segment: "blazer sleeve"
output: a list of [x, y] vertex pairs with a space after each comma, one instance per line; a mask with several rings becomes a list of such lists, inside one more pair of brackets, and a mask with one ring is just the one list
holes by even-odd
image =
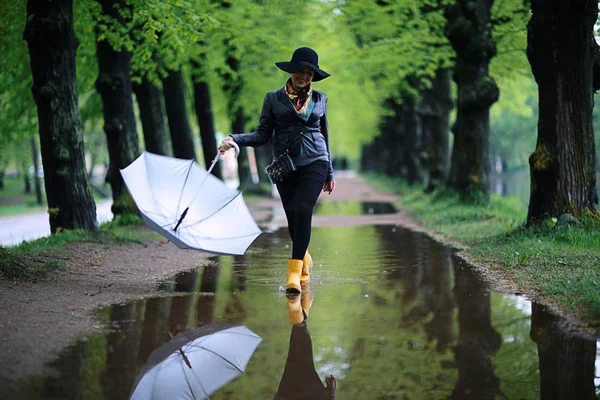
[[333, 181], [333, 171], [329, 140], [329, 132], [327, 114], [327, 100], [328, 102], [327, 96], [323, 94], [324, 100], [324, 112], [320, 122], [321, 132], [325, 140], [329, 161], [328, 171], [326, 181]]
[[257, 147], [266, 144], [272, 137], [274, 128], [273, 97], [271, 92], [266, 94], [264, 99], [258, 128], [255, 132], [235, 134], [228, 135], [240, 146], [244, 146]]

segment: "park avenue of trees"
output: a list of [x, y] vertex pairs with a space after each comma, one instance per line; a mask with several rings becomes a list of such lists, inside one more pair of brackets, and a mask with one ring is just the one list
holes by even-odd
[[[333, 155], [337, 164], [403, 177], [409, 184], [424, 183], [428, 191], [445, 188], [459, 192], [464, 201], [487, 201], [491, 165], [530, 168], [531, 188], [527, 225], [533, 225], [567, 213], [574, 216], [597, 215], [597, 146], [594, 131], [594, 92], [600, 87], [599, 48], [594, 37], [599, 5], [596, 0], [484, 0], [328, 0], [187, 0], [157, 1], [121, 0], [29, 0], [3, 3], [0, 81], [0, 176], [7, 165], [29, 165], [36, 158], [38, 133], [51, 231], [76, 228], [93, 230], [97, 225], [89, 171], [96, 164], [106, 164], [115, 215], [136, 211], [119, 173], [145, 149], [155, 153], [204, 161], [215, 157], [217, 143], [225, 134], [251, 131], [256, 127], [264, 93], [283, 85], [286, 78], [272, 63], [289, 59], [294, 48], [307, 45], [319, 51], [321, 64], [333, 77], [314, 87], [328, 93]], [[240, 189], [264, 192], [266, 177], [259, 172], [259, 185], [253, 181], [249, 155], [246, 149], [237, 161]], [[268, 147], [255, 150], [257, 171], [263, 171], [270, 154]], [[537, 115], [537, 125], [524, 123]], [[223, 176], [219, 166], [212, 173]]]

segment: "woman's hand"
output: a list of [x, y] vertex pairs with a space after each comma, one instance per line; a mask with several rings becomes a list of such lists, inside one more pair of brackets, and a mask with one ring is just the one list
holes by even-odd
[[328, 192], [330, 196], [331, 194], [335, 189], [335, 181], [331, 180], [333, 181], [326, 181], [324, 185], [323, 191]]
[[337, 387], [337, 383], [336, 378], [331, 375], [325, 379], [325, 383], [327, 388], [334, 389], [338, 388]]
[[218, 149], [221, 155], [225, 155], [223, 154], [234, 146], [230, 143], [235, 141], [233, 139], [231, 136], [229, 136], [225, 138], [218, 147]]

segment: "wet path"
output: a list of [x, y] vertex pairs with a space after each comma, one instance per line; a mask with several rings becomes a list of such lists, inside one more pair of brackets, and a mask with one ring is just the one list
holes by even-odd
[[[134, 382], [152, 350], [168, 340], [168, 332], [174, 334], [215, 322], [241, 323], [263, 338], [247, 367], [246, 373], [212, 395], [210, 399], [273, 399], [276, 393], [290, 391], [299, 395], [298, 380], [315, 392], [303, 398], [318, 399], [315, 371], [322, 380], [331, 373], [338, 381], [337, 399], [539, 399], [594, 399], [600, 388], [600, 359], [598, 355], [598, 339], [561, 328], [561, 321], [538, 305], [532, 304], [521, 297], [491, 292], [463, 265], [451, 257], [451, 251], [419, 234], [395, 227], [385, 226], [314, 228], [310, 249], [315, 262], [312, 281], [301, 302], [309, 312], [305, 324], [293, 327], [288, 320], [296, 304], [282, 294], [289, 243], [284, 229], [262, 234], [244, 257], [213, 257], [213, 265], [178, 275], [171, 281], [160, 283], [166, 295], [99, 310], [99, 317], [107, 327], [107, 334], [89, 337], [64, 351], [53, 364], [56, 375], [24, 381], [18, 399], [127, 399]], [[293, 357], [297, 354], [312, 356], [315, 372]]]

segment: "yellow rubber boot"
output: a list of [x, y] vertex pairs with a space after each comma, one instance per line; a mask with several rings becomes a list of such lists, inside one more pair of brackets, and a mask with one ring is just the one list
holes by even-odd
[[309, 251], [307, 251], [304, 257], [303, 262], [303, 266], [302, 270], [301, 279], [300, 277], [302, 283], [308, 283], [310, 280], [310, 273], [312, 269], [313, 263], [312, 258], [308, 252]]
[[291, 259], [288, 262], [288, 275], [286, 287], [286, 293], [300, 293], [302, 292], [300, 284], [300, 277], [302, 272], [303, 260]]
[[300, 296], [296, 294], [297, 295], [287, 296], [288, 303], [287, 307], [288, 311], [288, 319], [290, 324], [294, 325], [301, 324], [304, 320], [303, 309], [302, 311]]

